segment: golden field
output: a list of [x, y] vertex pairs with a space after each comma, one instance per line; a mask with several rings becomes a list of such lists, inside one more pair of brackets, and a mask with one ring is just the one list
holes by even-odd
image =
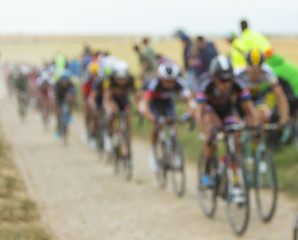
[[[94, 48], [104, 51], [108, 51], [119, 58], [128, 61], [131, 67], [132, 73], [137, 73], [138, 69], [138, 58], [132, 49], [133, 45], [140, 42], [141, 37], [131, 36], [0, 36], [0, 48], [2, 61], [10, 60], [14, 61], [25, 60], [35, 64], [40, 64], [44, 61], [48, 61], [52, 59], [56, 53], [60, 52], [64, 54], [69, 58], [78, 58], [84, 46], [87, 44]], [[298, 37], [271, 37], [270, 40], [276, 52], [284, 56], [287, 60], [294, 62], [298, 67]], [[182, 64], [182, 51], [183, 47], [181, 43], [178, 39], [166, 38], [152, 39], [152, 45], [157, 53], [160, 53], [172, 58], [180, 64]], [[220, 52], [224, 54], [229, 53], [229, 44], [223, 39], [214, 39], [215, 43]]]

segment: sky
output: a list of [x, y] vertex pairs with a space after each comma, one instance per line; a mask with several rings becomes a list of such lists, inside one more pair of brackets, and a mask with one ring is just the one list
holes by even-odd
[[217, 35], [227, 35], [228, 32], [233, 31], [239, 32], [239, 21], [243, 18], [247, 19], [252, 29], [268, 34], [278, 34], [283, 35], [294, 34], [298, 35], [298, 0], [284, 0], [280, 1], [274, 0], [191, 0], [152, 0], [148, 1], [140, 0], [38, 0], [1, 0], [0, 21], [0, 34], [64, 34], [93, 35], [110, 34], [161, 35], [171, 35], [176, 29], [184, 29], [188, 34]]

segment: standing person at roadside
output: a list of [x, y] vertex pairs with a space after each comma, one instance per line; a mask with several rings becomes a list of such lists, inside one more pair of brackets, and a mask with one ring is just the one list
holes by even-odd
[[198, 53], [198, 57], [201, 61], [202, 65], [201, 66], [201, 74], [207, 72], [212, 59], [218, 55], [218, 53], [215, 46], [213, 42], [209, 41], [205, 41], [207, 40], [202, 36], [198, 36], [195, 42], [195, 46], [197, 49]]
[[156, 72], [157, 66], [157, 62], [156, 55], [153, 49], [149, 44], [150, 42], [148, 38], [145, 38], [142, 40], [143, 48], [140, 53], [141, 69], [141, 78], [143, 83], [145, 83], [154, 78]]
[[190, 88], [192, 92], [195, 93], [196, 85], [195, 79], [196, 73], [194, 67], [189, 64], [189, 59], [191, 55], [192, 47], [193, 49], [193, 44], [190, 38], [186, 34], [182, 33], [181, 33], [179, 37], [182, 42], [184, 48], [183, 51], [183, 58], [185, 74], [184, 74], [189, 90]]

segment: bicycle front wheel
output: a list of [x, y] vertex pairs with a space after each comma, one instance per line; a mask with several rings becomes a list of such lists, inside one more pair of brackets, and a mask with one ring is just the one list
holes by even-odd
[[183, 155], [182, 148], [179, 142], [175, 140], [175, 144], [173, 150], [172, 148], [170, 163], [172, 184], [174, 192], [178, 197], [182, 197], [184, 195], [185, 191], [186, 180]]
[[205, 184], [203, 180], [204, 176], [206, 176], [206, 172], [207, 167], [206, 164], [206, 160], [203, 153], [202, 152], [199, 156], [198, 165], [198, 185], [199, 199], [200, 205], [205, 215], [210, 218], [213, 217], [216, 211], [216, 205], [217, 207], [216, 198], [216, 185], [215, 178], [216, 180], [217, 163], [215, 159], [216, 158], [213, 158], [208, 167], [208, 172], [210, 176], [211, 177], [209, 178], [214, 180], [214, 184]]
[[123, 167], [123, 176], [126, 181], [130, 181], [132, 178], [133, 167], [132, 163], [131, 154], [130, 137], [128, 132], [126, 131], [124, 131], [122, 140], [121, 145], [121, 156]]
[[248, 225], [249, 219], [250, 208], [249, 197], [249, 191], [247, 182], [245, 174], [245, 167], [239, 156], [235, 155], [231, 155], [228, 159], [228, 165], [226, 171], [227, 186], [226, 190], [227, 202], [227, 213], [230, 224], [234, 232], [238, 235], [242, 235], [245, 231]]
[[262, 221], [266, 222], [270, 221], [273, 216], [275, 212], [277, 201], [277, 196], [278, 190], [276, 170], [272, 155], [267, 151], [263, 151], [265, 152], [260, 152], [256, 158], [256, 164], [254, 172], [255, 181], [256, 199], [258, 209], [258, 213]]
[[156, 148], [156, 158], [157, 164], [156, 179], [159, 187], [161, 188], [165, 188], [167, 184], [167, 167], [168, 167], [166, 163], [167, 156], [165, 142], [163, 141], [159, 141]]

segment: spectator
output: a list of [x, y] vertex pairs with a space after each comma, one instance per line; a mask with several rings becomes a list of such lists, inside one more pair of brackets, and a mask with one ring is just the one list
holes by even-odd
[[183, 58], [185, 74], [185, 79], [189, 88], [191, 89], [194, 94], [195, 90], [195, 89], [197, 85], [195, 81], [196, 73], [195, 67], [192, 65], [191, 65], [189, 61], [192, 54], [193, 44], [190, 38], [186, 34], [182, 33], [181, 33], [179, 37], [182, 42], [184, 48], [183, 51]]
[[141, 66], [141, 79], [143, 83], [145, 83], [155, 77], [155, 72], [157, 68], [157, 61], [154, 50], [153, 49], [149, 44], [149, 40], [148, 38], [144, 38], [142, 41], [143, 46], [144, 46], [142, 51], [138, 46], [134, 46], [134, 49], [138, 55]]
[[210, 63], [213, 58], [218, 55], [218, 53], [213, 42], [207, 42], [204, 37], [200, 36], [198, 36], [196, 40], [196, 47], [198, 52], [198, 56], [202, 63], [202, 66], [201, 73], [207, 72], [209, 68]]

